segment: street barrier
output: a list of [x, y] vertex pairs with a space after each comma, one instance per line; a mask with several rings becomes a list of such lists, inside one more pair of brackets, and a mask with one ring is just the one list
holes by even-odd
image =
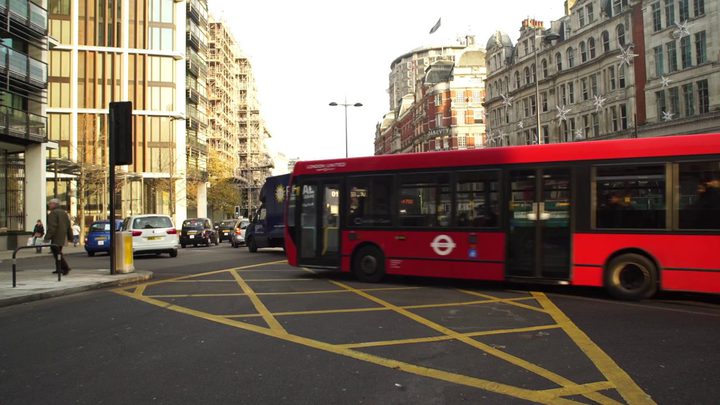
[[[13, 251], [12, 260], [12, 287], [15, 288], [16, 286], [16, 268], [17, 263], [16, 256], [19, 250], [24, 249], [35, 249], [43, 247], [48, 247], [59, 246], [54, 244], [40, 244], [42, 245], [21, 246], [17, 248]], [[58, 280], [60, 283], [62, 273], [60, 264], [62, 257], [62, 253], [60, 253], [55, 256], [55, 264]]]

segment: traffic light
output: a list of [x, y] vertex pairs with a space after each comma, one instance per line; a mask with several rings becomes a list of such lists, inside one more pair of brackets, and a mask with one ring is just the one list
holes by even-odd
[[127, 165], [132, 164], [133, 160], [132, 135], [132, 102], [111, 102], [109, 106], [110, 136], [110, 147], [113, 149], [110, 155], [114, 158], [112, 163], [116, 165]]

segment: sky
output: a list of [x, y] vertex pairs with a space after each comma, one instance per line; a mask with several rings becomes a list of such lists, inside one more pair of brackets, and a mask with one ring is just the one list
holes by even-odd
[[[505, 2], [482, 0], [469, 1], [451, 0], [387, 0], [383, 1], [303, 0], [209, 0], [210, 13], [228, 25], [243, 52], [249, 57], [256, 80], [262, 115], [272, 136], [268, 144], [272, 151], [303, 160], [340, 158], [345, 156], [345, 124], [343, 107], [329, 107], [330, 102], [362, 103], [363, 107], [348, 107], [347, 118], [349, 157], [368, 156], [374, 154], [374, 140], [376, 125], [389, 110], [388, 79], [391, 64], [394, 59], [419, 47], [458, 43], [456, 39], [469, 33], [476, 36], [476, 43], [483, 46], [495, 31], [504, 31], [516, 42], [522, 20], [529, 17], [549, 23], [562, 17], [564, 11], [563, 0], [509, 0]], [[432, 35], [428, 32], [440, 17], [442, 27]]]

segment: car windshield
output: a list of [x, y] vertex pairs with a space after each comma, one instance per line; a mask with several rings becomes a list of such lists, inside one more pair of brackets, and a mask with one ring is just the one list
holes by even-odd
[[221, 222], [222, 227], [223, 226], [232, 227], [235, 225], [235, 220], [225, 220]]
[[248, 221], [241, 221], [240, 224], [240, 229], [246, 229], [250, 222]]
[[169, 217], [159, 216], [154, 217], [145, 217], [135, 218], [133, 222], [133, 229], [147, 229], [168, 228], [173, 228], [172, 222]]
[[203, 227], [204, 225], [203, 221], [199, 220], [188, 220], [184, 221], [182, 226], [185, 227]]
[[110, 224], [108, 223], [93, 223], [90, 227], [89, 231], [92, 232], [109, 232], [110, 230]]

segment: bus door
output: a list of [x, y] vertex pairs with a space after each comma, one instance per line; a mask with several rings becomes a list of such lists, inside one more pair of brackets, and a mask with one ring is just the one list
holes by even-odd
[[571, 170], [563, 168], [546, 168], [542, 169], [513, 170], [509, 172], [509, 205], [508, 262], [507, 277], [524, 277], [542, 279], [567, 280], [570, 276], [571, 229], [570, 224], [571, 202]]
[[298, 248], [298, 261], [300, 265], [311, 265], [333, 267], [340, 267], [340, 232], [339, 228], [340, 208], [340, 182], [336, 180], [327, 180], [323, 181], [311, 181], [299, 183], [300, 191], [299, 206], [299, 232], [297, 240]]

